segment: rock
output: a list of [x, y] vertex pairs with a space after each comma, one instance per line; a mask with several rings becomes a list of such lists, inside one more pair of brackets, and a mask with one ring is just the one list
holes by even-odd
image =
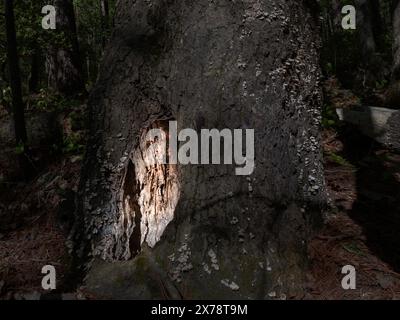
[[77, 296], [73, 293], [63, 293], [61, 296], [61, 300], [77, 300]]
[[336, 109], [338, 115], [340, 120], [353, 124], [364, 134], [389, 148], [398, 151], [400, 150], [400, 132], [399, 128], [400, 124], [400, 111], [386, 108], [363, 106], [365, 107], [360, 107], [348, 109]]
[[35, 291], [35, 292], [30, 293], [22, 294], [22, 299], [25, 300], [40, 300], [41, 296], [41, 294], [40, 293]]

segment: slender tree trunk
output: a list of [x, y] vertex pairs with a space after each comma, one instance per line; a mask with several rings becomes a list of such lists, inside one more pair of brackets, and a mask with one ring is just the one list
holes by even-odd
[[395, 3], [393, 14], [393, 33], [394, 37], [393, 54], [394, 59], [393, 66], [393, 78], [396, 80], [400, 81], [400, 1], [398, 0]]
[[366, 0], [356, 0], [358, 33], [362, 60], [365, 68], [367, 68], [368, 73], [367, 77], [371, 79], [371, 83], [375, 84], [375, 79], [381, 70], [382, 66], [382, 62], [379, 56], [379, 45], [380, 43], [379, 38], [381, 31], [381, 22], [379, 2]]
[[6, 28], [7, 42], [7, 56], [9, 63], [9, 68], [10, 82], [12, 94], [13, 114], [15, 132], [16, 144], [19, 145], [25, 145], [27, 141], [27, 137], [24, 114], [24, 107], [22, 98], [22, 94], [19, 63], [17, 47], [15, 23], [14, 15], [13, 0], [4, 0]]
[[31, 66], [29, 82], [29, 91], [32, 93], [36, 93], [38, 90], [40, 79], [40, 69], [41, 57], [39, 49], [35, 46], [31, 59]]
[[107, 40], [107, 33], [110, 27], [110, 24], [109, 19], [110, 21], [109, 14], [109, 4], [108, 0], [100, 0], [101, 14], [102, 35], [102, 46], [104, 50]]
[[400, 109], [400, 0], [393, 1], [392, 13], [393, 33], [393, 55], [392, 76], [391, 83], [386, 93], [386, 105], [391, 108]]
[[16, 35], [13, 1], [11, 0], [4, 0], [7, 46], [7, 55], [9, 66], [10, 83], [12, 96], [12, 110], [14, 123], [15, 139], [16, 145], [19, 152], [18, 159], [22, 177], [27, 178], [31, 175], [32, 167], [28, 159], [27, 133], [26, 128], [24, 112], [24, 106], [22, 96], [20, 73]]
[[77, 35], [74, 9], [72, 0], [55, 0], [54, 4], [55, 4], [57, 15], [57, 31], [62, 34], [66, 45], [53, 45], [48, 52], [47, 62], [47, 66], [50, 84], [60, 93], [70, 96], [85, 92], [84, 82], [82, 72], [82, 63], [79, 48]]
[[372, 15], [370, 1], [368, 0], [356, 0], [357, 14], [357, 20], [360, 44], [362, 49], [362, 54], [365, 63], [368, 63], [376, 53], [376, 44], [373, 31]]
[[8, 113], [12, 114], [11, 106], [9, 104], [4, 98], [5, 98], [3, 94], [3, 90], [8, 84], [9, 83], [8, 78], [7, 61], [5, 60], [0, 66], [0, 74], [1, 72], [0, 79], [0, 102], [4, 107]]
[[87, 42], [88, 49], [86, 53], [86, 61], [85, 59], [86, 65], [86, 70], [87, 80], [91, 82], [91, 83], [95, 82], [98, 74], [99, 63], [100, 57], [98, 57], [98, 53], [102, 51], [102, 47], [100, 47], [98, 43], [96, 43], [95, 39], [96, 39], [94, 35], [88, 35], [87, 38], [86, 42]]
[[373, 1], [369, 1], [371, 16], [372, 31], [373, 33], [378, 53], [381, 49], [384, 44], [384, 34], [385, 30], [381, 12], [381, 9], [380, 0], [375, 0]]
[[[90, 290], [116, 298], [263, 298], [293, 296], [303, 293], [307, 264], [307, 241], [321, 220], [321, 212], [326, 200], [320, 148], [319, 125], [321, 101], [318, 54], [319, 42], [316, 23], [304, 1], [280, 0], [234, 2], [227, 0], [217, 1], [121, 1], [117, 4], [116, 27], [106, 51], [99, 79], [90, 99], [90, 139], [81, 180], [79, 206], [74, 235], [76, 258], [99, 257], [109, 262], [92, 261], [86, 284]], [[151, 164], [151, 145], [143, 139], [150, 128], [160, 128], [166, 135], [157, 142], [172, 139], [175, 133], [167, 121], [177, 119], [179, 129], [192, 128], [199, 134], [201, 129], [254, 129], [255, 169], [250, 176], [235, 175], [235, 165], [217, 165]]]

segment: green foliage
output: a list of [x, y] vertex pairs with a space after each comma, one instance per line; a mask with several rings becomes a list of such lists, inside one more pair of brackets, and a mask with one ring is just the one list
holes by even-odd
[[359, 247], [357, 243], [353, 241], [354, 242], [350, 242], [342, 244], [343, 249], [344, 249], [350, 253], [355, 254], [361, 256], [365, 256], [365, 254]]
[[[44, 15], [41, 12], [43, 6], [50, 4], [48, 0], [19, 0], [14, 2], [14, 11], [16, 26], [18, 49], [20, 61], [22, 85], [23, 85], [23, 94], [28, 96], [28, 82], [30, 75], [32, 57], [37, 50], [42, 58], [42, 70], [44, 65], [44, 57], [52, 46], [68, 48], [72, 45], [69, 37], [64, 31], [59, 29], [53, 30], [44, 30], [41, 25], [42, 19]], [[86, 68], [91, 69], [85, 72], [89, 74], [88, 82], [92, 82], [97, 78], [98, 66], [103, 51], [102, 44], [102, 38], [109, 36], [110, 28], [104, 28], [102, 24], [102, 18], [99, 0], [74, 0], [77, 29], [80, 49], [82, 58], [90, 62]], [[5, 66], [7, 61], [6, 50], [6, 42], [4, 12], [4, 6], [3, 1], [0, 1], [0, 73], [0, 79], [7, 81], [8, 77]], [[110, 16], [110, 21], [114, 11], [115, 0], [109, 0]], [[39, 102], [41, 108], [45, 107], [46, 101]], [[41, 86], [47, 86], [42, 83]]]
[[391, 0], [383, 0], [379, 1], [380, 9], [379, 16], [381, 19], [379, 26], [379, 34], [374, 28], [376, 45], [376, 62], [369, 62], [373, 65], [365, 65], [360, 38], [360, 31], [362, 27], [359, 23], [356, 30], [344, 30], [341, 26], [342, 15], [339, 9], [348, 4], [354, 5], [354, 3], [346, 0], [340, 0], [337, 8], [331, 0], [320, 0], [322, 23], [322, 35], [323, 45], [321, 51], [321, 64], [323, 72], [327, 77], [334, 75], [339, 79], [344, 88], [351, 89], [356, 89], [358, 85], [363, 85], [363, 77], [361, 73], [367, 70], [371, 71], [374, 76], [379, 77], [379, 89], [387, 84], [386, 79], [390, 74], [388, 71], [392, 62], [392, 47], [393, 41], [391, 11]]
[[[57, 33], [44, 30], [41, 26], [41, 21], [43, 17], [41, 10], [43, 6], [48, 4], [48, 1], [44, 0], [27, 1], [14, 1], [14, 11], [19, 58], [21, 72], [21, 76], [24, 94], [27, 94], [27, 85], [30, 73], [30, 68], [31, 58], [35, 51], [38, 50], [44, 55], [49, 46], [57, 40], [59, 36]], [[0, 74], [0, 77], [7, 81], [8, 76], [7, 72], [7, 68], [4, 67], [7, 61], [6, 46], [5, 21], [4, 16], [0, 14], [0, 43], [1, 47], [4, 47], [4, 50], [0, 50], [0, 65], [3, 66], [2, 70], [5, 74]], [[4, 12], [4, 6], [3, 1], [0, 1], [0, 13]]]
[[340, 123], [336, 112], [335, 108], [330, 105], [324, 105], [322, 111], [322, 127], [326, 129], [338, 127]]
[[[86, 59], [86, 67], [88, 86], [89, 86], [96, 80], [98, 71], [98, 64], [102, 57], [103, 51], [102, 43], [103, 39], [108, 39], [110, 35], [110, 28], [105, 28], [102, 17], [100, 5], [101, 1], [97, 0], [76, 0], [74, 3], [76, 8], [77, 16], [78, 37], [81, 51], [88, 59]], [[110, 16], [110, 20], [114, 13], [115, 0], [109, 0]]]
[[5, 105], [10, 105], [12, 100], [11, 90], [10, 86], [8, 86], [2, 89], [2, 103], [7, 104]]
[[334, 68], [332, 63], [330, 62], [328, 62], [324, 65], [326, 66], [322, 69], [324, 69], [325, 73], [328, 77], [332, 76], [334, 73]]
[[387, 87], [389, 83], [389, 81], [385, 79], [380, 80], [376, 81], [375, 86], [376, 89], [381, 90]]
[[342, 31], [338, 31], [334, 33], [327, 39], [326, 39], [321, 51], [321, 58], [323, 62], [323, 71], [325, 75], [330, 76], [334, 74], [337, 76], [346, 87], [351, 87], [351, 82], [353, 78], [353, 73], [355, 70], [355, 61], [361, 61], [361, 53], [357, 45], [357, 37], [356, 32], [347, 29], [346, 32]]
[[84, 145], [82, 143], [82, 138], [80, 134], [75, 132], [68, 135], [65, 139], [64, 137], [63, 144], [61, 150], [64, 153], [68, 154], [72, 153], [74, 154], [78, 153], [82, 153], [84, 149]]
[[20, 155], [24, 153], [25, 149], [25, 145], [21, 142], [19, 142], [17, 146], [15, 148], [15, 154]]
[[347, 160], [343, 157], [333, 152], [328, 152], [328, 156], [329, 160], [330, 160], [335, 163], [341, 166], [349, 167], [353, 167], [353, 165]]
[[51, 89], [40, 89], [38, 94], [30, 96], [27, 104], [31, 110], [50, 111], [57, 111], [70, 110], [79, 105], [80, 103], [78, 100], [70, 99], [65, 98], [65, 97], [53, 92]]
[[69, 116], [71, 120], [71, 129], [75, 131], [84, 129], [85, 125], [83, 115], [82, 117], [82, 112], [72, 111]]
[[40, 89], [39, 93], [32, 102], [32, 109], [43, 110], [41, 111], [48, 110], [51, 108], [55, 105], [55, 96], [53, 95], [49, 95], [47, 90], [43, 89]]
[[84, 151], [85, 144], [83, 134], [82, 132], [71, 132], [63, 137], [61, 143], [52, 145], [52, 149], [53, 153], [58, 154], [78, 155], [82, 155]]

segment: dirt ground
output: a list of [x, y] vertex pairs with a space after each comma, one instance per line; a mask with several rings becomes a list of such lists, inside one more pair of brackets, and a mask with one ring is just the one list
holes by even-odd
[[8, 225], [6, 231], [4, 225], [0, 226], [0, 298], [8, 299], [22, 297], [33, 292], [41, 292], [42, 267], [47, 264], [55, 265], [57, 272], [57, 283], [62, 287], [65, 273], [68, 269], [70, 261], [65, 244], [71, 219], [73, 212], [71, 206], [74, 202], [72, 192], [77, 190], [81, 158], [76, 156], [59, 159], [55, 159], [55, 163], [51, 165], [48, 169], [28, 184], [17, 184], [10, 186], [2, 187], [0, 194], [0, 215], [6, 211], [12, 220], [8, 219]]
[[[310, 262], [310, 274], [307, 285], [307, 294], [301, 299], [400, 299], [400, 189], [400, 155], [392, 153], [349, 129], [343, 129], [340, 134], [332, 130], [325, 130], [323, 134], [324, 144], [326, 180], [331, 204], [326, 225], [311, 242], [309, 248]], [[42, 265], [50, 263], [57, 267], [58, 282], [62, 291], [64, 278], [70, 262], [65, 243], [70, 225], [73, 206], [73, 192], [77, 190], [81, 161], [81, 156], [65, 156], [55, 159], [51, 165], [28, 184], [18, 184], [2, 185], [0, 195], [0, 214], [13, 212], [13, 219], [0, 227], [0, 299], [30, 299], [40, 297], [42, 276], [41, 271]], [[357, 272], [357, 288], [353, 290], [344, 290], [341, 286], [342, 275], [341, 270], [344, 265], [353, 265]], [[69, 298], [89, 298], [80, 291], [68, 295]]]

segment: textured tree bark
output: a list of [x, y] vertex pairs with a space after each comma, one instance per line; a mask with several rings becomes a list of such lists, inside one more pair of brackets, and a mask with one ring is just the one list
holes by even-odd
[[54, 0], [54, 4], [56, 8], [56, 26], [57, 30], [63, 37], [62, 43], [54, 44], [49, 50], [47, 57], [47, 69], [49, 81], [49, 85], [51, 86], [60, 93], [70, 96], [85, 92], [84, 81], [82, 75], [82, 63], [80, 55], [76, 29], [75, 15], [72, 0]]
[[[115, 287], [114, 297], [135, 298], [174, 297], [197, 298], [265, 298], [302, 293], [305, 281], [307, 240], [321, 220], [321, 212], [325, 204], [325, 191], [321, 158], [319, 130], [321, 99], [318, 56], [319, 43], [317, 27], [306, 1], [269, 0], [223, 1], [122, 1], [117, 2], [115, 30], [106, 51], [99, 80], [90, 98], [90, 139], [81, 181], [78, 212], [74, 235], [74, 251], [78, 258], [99, 257], [113, 263], [109, 264], [95, 260], [87, 277], [87, 285], [93, 290], [108, 295]], [[236, 176], [232, 165], [150, 165], [148, 159], [149, 150], [142, 137], [150, 128], [161, 127], [168, 137], [166, 122], [176, 118], [179, 128], [255, 129], [256, 170], [249, 176]], [[114, 276], [118, 270], [123, 270], [121, 276], [126, 282], [120, 288]]]

